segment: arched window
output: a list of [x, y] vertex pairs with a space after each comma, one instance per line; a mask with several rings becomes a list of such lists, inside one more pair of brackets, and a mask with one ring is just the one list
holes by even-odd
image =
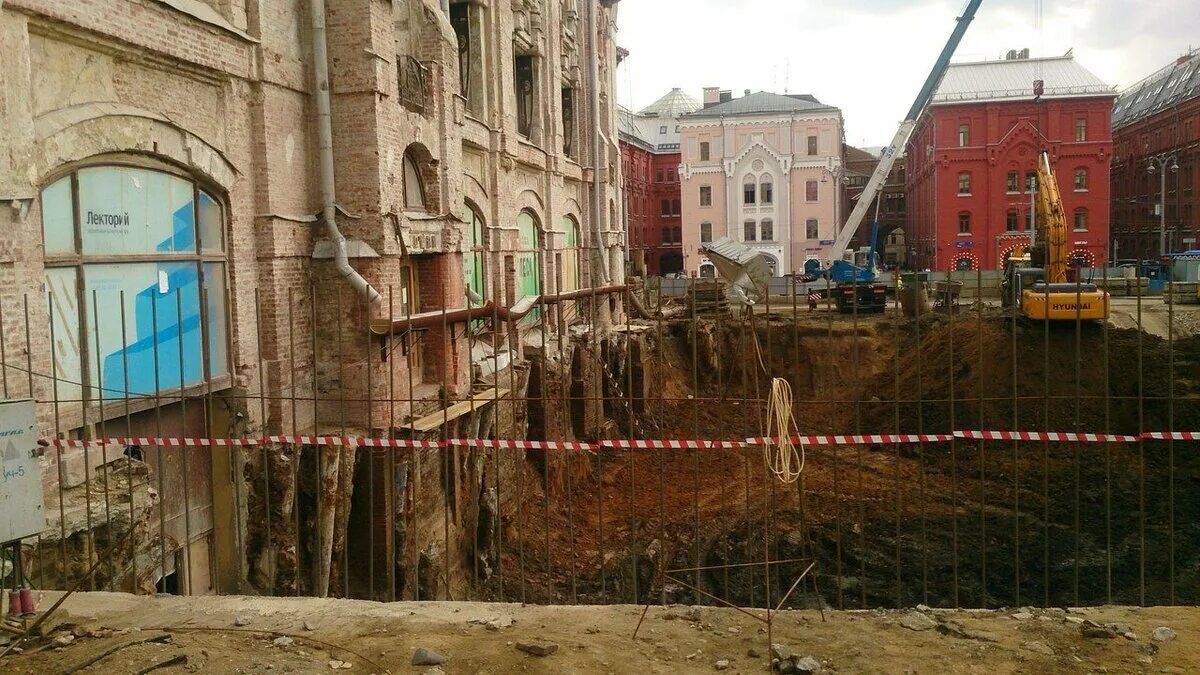
[[699, 273], [700, 278], [715, 278], [716, 274], [715, 271], [715, 267], [710, 263], [705, 263], [700, 266]]
[[752, 205], [756, 204], [756, 187], [755, 178], [752, 176], [747, 176], [744, 182], [743, 191], [743, 203], [746, 205]]
[[762, 174], [760, 181], [760, 191], [759, 196], [761, 205], [762, 204], [768, 205], [773, 203], [773, 182], [771, 176], [768, 174]]
[[562, 291], [578, 290], [581, 286], [581, 252], [582, 239], [579, 225], [576, 219], [571, 215], [567, 215], [562, 218], [563, 240], [563, 250], [561, 254], [562, 266]]
[[766, 242], [775, 241], [774, 237], [773, 220], [769, 218], [765, 218], [760, 223], [760, 240]]
[[751, 219], [746, 219], [744, 223], [743, 233], [744, 241], [751, 242], [756, 241], [756, 234], [757, 234], [755, 221]]
[[1074, 209], [1074, 230], [1079, 231], [1086, 231], [1088, 228], [1088, 214], [1086, 209], [1082, 207]]
[[74, 402], [76, 413], [107, 400], [150, 396], [223, 378], [229, 375], [224, 227], [224, 209], [216, 196], [192, 179], [169, 171], [130, 166], [103, 165], [80, 168], [54, 181], [40, 193], [45, 255], [45, 271], [56, 381], [54, 399]]
[[[484, 298], [486, 283], [484, 269], [484, 254], [485, 248], [484, 229], [485, 225], [483, 218], [471, 204], [467, 202], [466, 209], [467, 213], [466, 234], [464, 242], [464, 271], [466, 288], [479, 297]], [[472, 301], [477, 307], [479, 302]]]
[[[519, 246], [517, 258], [518, 287], [517, 291], [518, 299], [540, 295], [542, 291], [541, 270], [541, 258], [542, 240], [540, 226], [533, 213], [526, 209], [519, 213], [517, 219]], [[541, 311], [537, 307], [524, 318], [526, 322], [536, 321]]]
[[406, 210], [421, 211], [427, 210], [427, 204], [425, 194], [425, 188], [418, 167], [417, 162], [411, 151], [406, 151], [403, 160], [403, 182]]
[[1088, 188], [1088, 172], [1086, 168], [1077, 168], [1074, 172], [1074, 191], [1086, 191]]

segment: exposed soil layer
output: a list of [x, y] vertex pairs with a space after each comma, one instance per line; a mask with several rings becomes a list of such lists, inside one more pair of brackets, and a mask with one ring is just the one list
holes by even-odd
[[[1065, 444], [959, 441], [946, 443], [808, 448], [803, 483], [788, 486], [767, 477], [759, 449], [609, 451], [564, 459], [551, 474], [531, 476], [508, 511], [502, 510], [504, 592], [494, 578], [484, 590], [486, 597], [543, 601], [633, 602], [654, 599], [712, 602], [680, 584], [656, 584], [662, 568], [717, 567], [679, 575], [703, 591], [743, 605], [762, 605], [768, 588], [760, 568], [724, 569], [722, 565], [763, 561], [768, 541], [771, 559], [817, 558], [821, 601], [840, 607], [916, 604], [976, 606], [1191, 602], [1200, 596], [1200, 573], [1191, 562], [1200, 554], [1200, 461], [1183, 443]], [[964, 313], [954, 317], [815, 322], [774, 319], [665, 324], [650, 333], [654, 348], [645, 373], [653, 384], [636, 422], [642, 437], [735, 440], [761, 434], [769, 377], [786, 377], [793, 387], [799, 428], [805, 433], [940, 433], [966, 428], [1136, 433], [1140, 430], [1200, 429], [1200, 337], [1174, 340], [1091, 324], [1045, 327], [996, 315]], [[801, 566], [787, 564], [771, 572], [770, 597], [781, 598]], [[613, 434], [629, 434], [627, 416], [615, 415]], [[815, 603], [811, 595], [795, 594], [790, 606]]]

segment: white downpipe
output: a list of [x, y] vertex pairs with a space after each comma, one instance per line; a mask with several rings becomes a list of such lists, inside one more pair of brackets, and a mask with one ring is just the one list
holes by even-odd
[[334, 245], [334, 263], [340, 275], [358, 292], [366, 296], [371, 304], [382, 302], [382, 296], [349, 264], [346, 239], [339, 230], [336, 220], [336, 199], [329, 85], [324, 0], [310, 0], [312, 45], [315, 85], [314, 93], [317, 105], [320, 172], [322, 192], [322, 213], [327, 232]]

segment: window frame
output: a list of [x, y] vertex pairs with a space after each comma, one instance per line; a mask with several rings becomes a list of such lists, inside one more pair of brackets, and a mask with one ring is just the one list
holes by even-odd
[[815, 218], [810, 218], [805, 220], [805, 234], [807, 240], [819, 240], [819, 220]]
[[957, 196], [971, 196], [972, 194], [971, 181], [972, 183], [972, 177], [970, 172], [961, 172], [958, 174], [957, 189]]
[[743, 206], [753, 206], [757, 205], [757, 180], [752, 176], [748, 176], [743, 181]]
[[757, 224], [755, 220], [751, 219], [745, 219], [743, 222], [743, 242], [757, 242]]
[[712, 222], [705, 221], [700, 223], [699, 234], [701, 243], [708, 243], [712, 241]]
[[957, 234], [960, 236], [971, 235], [972, 231], [972, 219], [970, 211], [960, 211], [958, 214], [958, 223]]
[[[172, 165], [151, 159], [142, 161], [124, 156], [67, 165], [54, 172], [39, 187], [37, 196], [42, 220], [39, 228], [43, 270], [73, 269], [78, 310], [75, 319], [79, 337], [80, 400], [68, 403], [79, 403], [80, 424], [87, 422], [99, 423], [156, 405], [165, 398], [187, 397], [228, 388], [233, 382], [234, 360], [233, 329], [227, 311], [219, 319], [223, 334], [223, 372], [215, 374], [212, 352], [214, 347], [209, 310], [211, 290], [220, 289], [224, 296], [217, 301], [223, 309], [231, 302], [229, 239], [231, 216], [226, 193], [220, 186]], [[91, 354], [97, 347], [96, 336], [89, 333], [89, 327], [96, 328], [97, 310], [87, 289], [86, 268], [90, 265], [154, 264], [195, 264], [197, 277], [196, 303], [201, 331], [201, 379], [187, 385], [181, 372], [179, 385], [150, 393], [133, 392], [127, 376], [123, 384], [124, 396], [106, 399], [104, 392], [116, 390], [100, 378], [92, 379], [93, 357], [101, 369], [101, 354]], [[158, 173], [189, 183], [191, 188], [193, 252], [116, 253], [84, 254], [79, 182], [79, 173], [90, 169], [133, 169]], [[68, 254], [45, 254], [46, 223], [43, 196], [48, 188], [65, 179], [69, 179], [70, 191], [72, 252]], [[218, 209], [219, 246], [205, 250], [200, 213], [201, 194]], [[77, 426], [72, 418], [75, 411], [63, 410], [64, 428]], [[220, 264], [221, 276], [213, 280], [208, 270]], [[55, 345], [49, 345], [51, 359], [55, 358]], [[54, 321], [52, 312], [47, 318], [48, 322]], [[128, 349], [131, 343], [127, 342], [121, 348]], [[47, 296], [52, 292], [47, 282]]]
[[699, 161], [710, 161], [711, 154], [710, 141], [700, 141], [699, 146]]
[[1075, 120], [1075, 142], [1087, 142], [1087, 116], [1077, 116]]
[[712, 206], [712, 185], [701, 185], [699, 188], [698, 203], [700, 207], [707, 208]]
[[1087, 192], [1089, 189], [1089, 173], [1086, 167], [1077, 167], [1073, 173], [1073, 190], [1076, 192]]
[[764, 175], [759, 178], [759, 203], [763, 205], [773, 205], [773, 178], [769, 175]]
[[970, 143], [970, 127], [969, 123], [960, 123], [958, 129], [958, 147], [968, 147]]
[[773, 218], [764, 218], [759, 221], [759, 241], [766, 242], [774, 242], [775, 240]]
[[805, 203], [816, 203], [820, 201], [819, 181], [813, 180], [808, 180], [805, 184]]
[[1076, 207], [1073, 212], [1073, 218], [1072, 222], [1073, 232], [1085, 232], [1089, 231], [1088, 222], [1088, 209], [1084, 207]]

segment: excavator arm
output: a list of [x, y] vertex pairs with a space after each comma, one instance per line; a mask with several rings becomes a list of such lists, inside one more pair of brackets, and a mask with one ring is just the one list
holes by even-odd
[[1050, 166], [1048, 152], [1042, 152], [1038, 159], [1037, 178], [1037, 199], [1036, 203], [1039, 240], [1045, 244], [1045, 271], [1046, 279], [1050, 284], [1067, 283], [1067, 230], [1066, 217], [1056, 176]]

